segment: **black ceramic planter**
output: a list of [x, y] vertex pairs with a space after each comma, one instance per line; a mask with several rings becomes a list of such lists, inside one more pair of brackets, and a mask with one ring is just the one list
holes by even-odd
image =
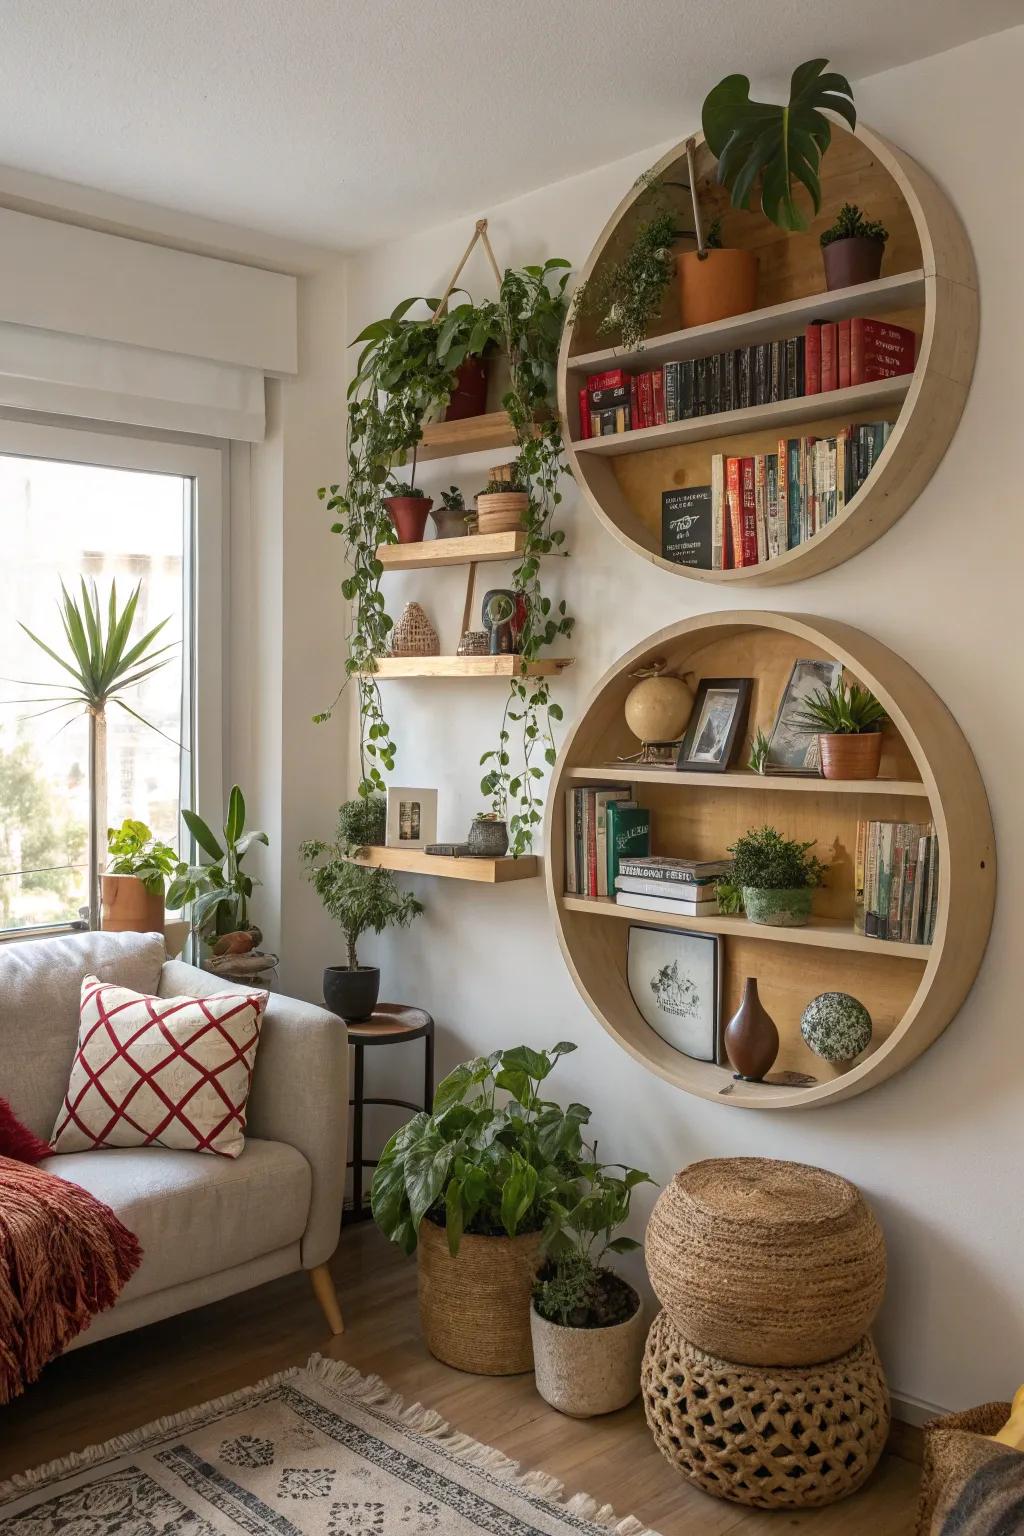
[[376, 967], [362, 967], [352, 970], [344, 966], [333, 966], [325, 968], [323, 975], [323, 995], [328, 1009], [346, 1021], [357, 1022], [370, 1018], [376, 1006], [380, 987], [380, 969]]

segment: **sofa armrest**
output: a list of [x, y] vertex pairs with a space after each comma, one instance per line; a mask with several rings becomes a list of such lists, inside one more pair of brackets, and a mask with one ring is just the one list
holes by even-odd
[[[247, 1131], [254, 1136], [292, 1145], [306, 1157], [312, 1172], [311, 1206], [301, 1246], [302, 1265], [309, 1270], [328, 1260], [338, 1243], [346, 1170], [348, 1111], [348, 1045], [344, 1022], [322, 1008], [272, 991], [264, 1015], [247, 1118]], [[202, 996], [227, 990], [254, 991], [253, 986], [240, 986], [180, 961], [170, 960], [163, 965], [159, 991], [161, 996]]]

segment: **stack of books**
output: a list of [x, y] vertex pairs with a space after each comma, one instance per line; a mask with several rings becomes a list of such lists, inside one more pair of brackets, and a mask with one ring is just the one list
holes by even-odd
[[934, 825], [881, 822], [858, 822], [855, 855], [856, 929], [867, 936], [883, 940], [926, 945], [933, 941], [938, 899], [939, 875], [939, 850]]
[[732, 869], [729, 859], [709, 860], [647, 856], [620, 858], [614, 885], [616, 902], [631, 907], [689, 917], [709, 916], [718, 914], [717, 883]]
[[646, 855], [650, 848], [650, 812], [637, 806], [630, 787], [598, 785], [566, 791], [565, 831], [566, 891], [570, 894], [607, 897], [613, 894], [620, 859], [628, 855]]

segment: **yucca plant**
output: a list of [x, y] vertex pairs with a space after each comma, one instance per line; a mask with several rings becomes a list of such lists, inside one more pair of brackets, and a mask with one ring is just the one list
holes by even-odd
[[794, 714], [794, 722], [808, 734], [858, 735], [878, 732], [887, 717], [883, 707], [870, 691], [854, 684], [847, 689], [840, 680], [834, 687], [817, 689], [804, 700], [802, 708]]
[[134, 642], [131, 635], [142, 585], [138, 583], [122, 609], [118, 608], [116, 582], [112, 580], [105, 613], [95, 582], [87, 584], [82, 577], [80, 598], [72, 597], [62, 581], [58, 609], [68, 646], [64, 657], [24, 625], [20, 625], [29, 638], [67, 673], [72, 682], [30, 682], [30, 686], [65, 691], [51, 696], [45, 713], [79, 705], [89, 719], [89, 820], [88, 897], [91, 929], [100, 926], [99, 874], [107, 839], [107, 769], [106, 750], [107, 704], [114, 703], [159, 735], [166, 735], [129, 705], [122, 696], [168, 662], [173, 643], [153, 649], [153, 642], [169, 620], [165, 618]]

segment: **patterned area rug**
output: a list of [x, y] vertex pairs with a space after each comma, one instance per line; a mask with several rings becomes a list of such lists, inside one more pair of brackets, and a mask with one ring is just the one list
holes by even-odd
[[498, 1536], [657, 1536], [634, 1518], [620, 1519], [582, 1493], [565, 1499], [561, 1485], [540, 1472], [523, 1473], [501, 1453], [451, 1429], [437, 1414], [418, 1405], [408, 1408], [376, 1378], [364, 1378], [348, 1366], [314, 1355], [305, 1368], [289, 1371], [244, 1390], [0, 1484], [0, 1526], [5, 1536], [250, 1536], [468, 1536], [480, 1531]]

